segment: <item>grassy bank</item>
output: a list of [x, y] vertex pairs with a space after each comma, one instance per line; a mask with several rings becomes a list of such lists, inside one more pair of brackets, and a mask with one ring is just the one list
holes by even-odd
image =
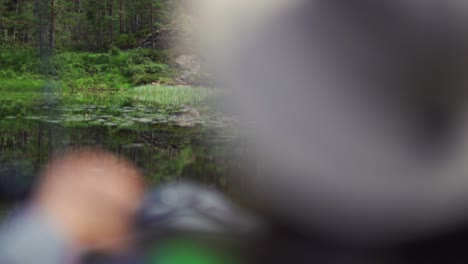
[[177, 86], [171, 87], [159, 85], [148, 85], [144, 86], [138, 87], [124, 91], [124, 95], [134, 101], [147, 104], [166, 106], [179, 106], [181, 105], [198, 106], [202, 105], [206, 99], [216, 94], [216, 90], [209, 88], [202, 88], [200, 87], [196, 88], [184, 86]]
[[15, 115], [24, 116], [46, 105], [57, 105], [61, 107], [65, 107], [77, 105], [92, 105], [108, 107], [109, 109], [141, 105], [158, 108], [166, 108], [177, 109], [184, 106], [196, 107], [201, 110], [207, 109], [206, 101], [217, 94], [218, 92], [210, 88], [196, 88], [185, 86], [146, 85], [134, 88], [123, 89], [110, 91], [100, 92], [80, 91], [76, 92], [52, 90], [49, 92], [45, 89], [34, 91], [3, 91], [0, 100], [0, 116], [8, 116]]
[[62, 105], [78, 104], [87, 104], [114, 107], [122, 107], [136, 105], [142, 105], [158, 107], [177, 107], [186, 106], [199, 107], [204, 105], [205, 100], [215, 95], [217, 91], [213, 89], [209, 88], [182, 86], [152, 85], [146, 85], [133, 88], [123, 89], [113, 91], [97, 92], [90, 92], [88, 91], [72, 93], [67, 91], [59, 93], [56, 95]]
[[[26, 116], [46, 106], [53, 106], [66, 107], [80, 105], [91, 105], [113, 109], [121, 107], [143, 106], [178, 110], [183, 106], [196, 107], [200, 110], [206, 109], [205, 103], [207, 99], [216, 93], [213, 89], [170, 85], [177, 71], [169, 66], [170, 57], [162, 51], [154, 51], [146, 49], [137, 49], [126, 51], [114, 49], [106, 53], [70, 52], [57, 53], [53, 56], [46, 57], [42, 56], [32, 49], [15, 50], [11, 49], [0, 49], [0, 91], [2, 95], [0, 99], [0, 116]], [[159, 83], [156, 85], [146, 85], [149, 83]]]
[[0, 90], [16, 91], [33, 90], [40, 90], [48, 83], [53, 83], [62, 90], [70, 92], [104, 91], [119, 90], [155, 82], [169, 85], [178, 72], [170, 66], [171, 57], [164, 51], [154, 51], [146, 49], [137, 49], [126, 51], [121, 51], [117, 49], [113, 49], [106, 53], [72, 52], [63, 52], [47, 57], [41, 56], [35, 49], [24, 49], [20, 50], [10, 49], [0, 49]]

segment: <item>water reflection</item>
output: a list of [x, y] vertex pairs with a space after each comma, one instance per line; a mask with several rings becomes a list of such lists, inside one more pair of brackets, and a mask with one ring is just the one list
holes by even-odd
[[136, 129], [115, 127], [99, 125], [77, 126], [66, 127], [61, 123], [52, 123], [41, 120], [33, 120], [25, 118], [13, 118], [0, 120], [0, 197], [3, 203], [8, 203], [25, 198], [36, 180], [36, 175], [45, 163], [55, 152], [67, 149], [76, 149], [84, 146], [101, 147], [129, 160], [139, 167], [143, 172], [149, 184], [154, 184], [181, 179], [188, 179], [200, 182], [222, 189], [226, 189], [230, 180], [237, 172], [240, 167], [239, 158], [243, 153], [233, 137], [225, 135], [217, 129], [208, 129], [199, 127], [188, 128], [166, 125], [148, 125], [145, 130], [141, 125]]

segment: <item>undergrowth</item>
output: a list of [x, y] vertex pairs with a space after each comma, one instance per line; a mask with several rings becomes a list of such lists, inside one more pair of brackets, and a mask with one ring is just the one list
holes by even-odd
[[169, 66], [170, 59], [164, 51], [155, 51], [147, 49], [135, 49], [127, 51], [121, 51], [117, 49], [113, 49], [106, 53], [72, 52], [66, 52], [58, 53], [51, 57], [41, 56], [35, 49], [24, 49], [20, 50], [10, 49], [0, 49], [0, 90], [18, 91], [31, 90], [39, 90], [50, 82], [56, 83], [64, 91], [74, 92], [118, 90], [151, 83], [170, 84], [176, 74], [176, 70]]

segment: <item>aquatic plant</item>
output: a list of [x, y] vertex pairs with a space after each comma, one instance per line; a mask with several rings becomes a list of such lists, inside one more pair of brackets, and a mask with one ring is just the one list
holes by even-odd
[[140, 102], [168, 106], [184, 106], [182, 105], [196, 106], [201, 105], [207, 98], [216, 94], [216, 90], [209, 88], [200, 88], [202, 87], [195, 88], [187, 86], [175, 86], [153, 85], [147, 85], [134, 88], [126, 91], [126, 94], [133, 99]]

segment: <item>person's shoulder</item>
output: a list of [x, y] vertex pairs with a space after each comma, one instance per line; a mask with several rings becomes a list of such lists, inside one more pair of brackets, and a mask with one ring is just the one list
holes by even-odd
[[9, 213], [1, 225], [0, 230], [0, 259], [1, 263], [12, 263], [16, 264], [29, 263], [60, 263], [66, 251], [66, 239], [61, 235], [59, 230], [54, 225], [48, 221], [41, 211], [33, 206], [28, 205], [17, 209]]

